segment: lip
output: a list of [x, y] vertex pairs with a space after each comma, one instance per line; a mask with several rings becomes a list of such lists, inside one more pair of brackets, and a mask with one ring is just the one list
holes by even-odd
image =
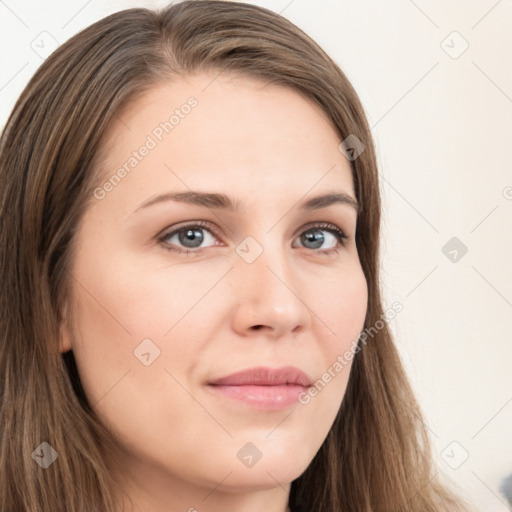
[[278, 410], [291, 406], [298, 401], [298, 396], [310, 386], [312, 381], [306, 373], [292, 365], [277, 369], [273, 369], [265, 367], [257, 367], [237, 372], [208, 383], [208, 388], [218, 396], [243, 402], [255, 409]]

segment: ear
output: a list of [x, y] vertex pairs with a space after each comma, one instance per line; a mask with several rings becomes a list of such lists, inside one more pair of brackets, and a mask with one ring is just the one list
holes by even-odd
[[70, 326], [68, 322], [68, 303], [66, 302], [63, 309], [60, 322], [59, 352], [63, 353], [68, 351], [72, 349], [72, 345], [71, 341], [72, 339]]

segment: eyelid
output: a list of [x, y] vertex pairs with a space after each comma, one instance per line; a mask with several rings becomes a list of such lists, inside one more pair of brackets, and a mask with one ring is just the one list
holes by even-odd
[[189, 221], [185, 222], [172, 226], [172, 228], [166, 227], [156, 238], [160, 240], [167, 238], [171, 235], [175, 234], [181, 230], [192, 227], [197, 227], [206, 229], [211, 231], [217, 238], [221, 238], [220, 230], [217, 229], [214, 225], [209, 223], [208, 221], [199, 220], [197, 221]]
[[343, 233], [343, 236], [346, 237], [345, 232], [343, 229], [332, 223], [324, 221], [313, 221], [300, 227], [298, 231], [296, 232], [295, 236], [297, 236], [305, 231], [317, 228], [317, 229], [323, 230], [321, 229], [330, 230]]

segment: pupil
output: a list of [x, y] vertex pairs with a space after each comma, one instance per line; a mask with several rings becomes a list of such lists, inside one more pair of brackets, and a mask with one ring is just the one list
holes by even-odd
[[[200, 246], [202, 242], [204, 237], [200, 229], [188, 229], [185, 231], [181, 232], [179, 237], [181, 243], [188, 247], [195, 247]], [[193, 242], [192, 246], [189, 242]], [[193, 239], [196, 238], [196, 240]]]

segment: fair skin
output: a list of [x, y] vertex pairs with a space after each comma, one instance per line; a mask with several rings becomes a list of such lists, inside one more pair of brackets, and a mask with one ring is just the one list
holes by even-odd
[[[102, 164], [104, 184], [160, 124], [192, 95], [199, 102], [104, 198], [92, 200], [77, 230], [72, 265], [72, 294], [67, 323], [62, 325], [61, 351], [73, 349], [84, 390], [97, 415], [114, 433], [127, 455], [113, 470], [136, 512], [262, 512], [286, 512], [291, 482], [306, 470], [331, 428], [344, 395], [351, 365], [347, 366], [307, 403], [269, 410], [212, 393], [210, 381], [257, 365], [275, 369], [292, 364], [316, 381], [349, 348], [363, 328], [367, 304], [367, 287], [355, 243], [357, 213], [351, 205], [340, 203], [302, 212], [299, 204], [314, 196], [336, 192], [355, 197], [349, 161], [338, 151], [339, 137], [320, 108], [291, 89], [248, 78], [202, 73], [154, 87], [122, 111], [106, 136], [107, 158]], [[226, 194], [241, 205], [239, 212], [168, 200], [137, 210], [142, 203], [162, 193], [192, 191]], [[143, 339], [149, 339], [161, 352], [151, 364], [145, 365], [133, 354]], [[243, 464], [236, 453], [250, 441], [263, 456], [250, 468]], [[199, 241], [186, 243], [173, 231], [195, 221], [206, 221], [206, 227], [193, 228]], [[328, 229], [309, 226], [326, 222], [343, 230], [345, 245]], [[262, 252], [250, 263], [235, 249], [250, 235], [253, 245], [242, 245], [248, 255]], [[320, 243], [309, 241], [302, 233], [320, 236]], [[166, 247], [192, 251], [194, 255], [170, 251]]]

